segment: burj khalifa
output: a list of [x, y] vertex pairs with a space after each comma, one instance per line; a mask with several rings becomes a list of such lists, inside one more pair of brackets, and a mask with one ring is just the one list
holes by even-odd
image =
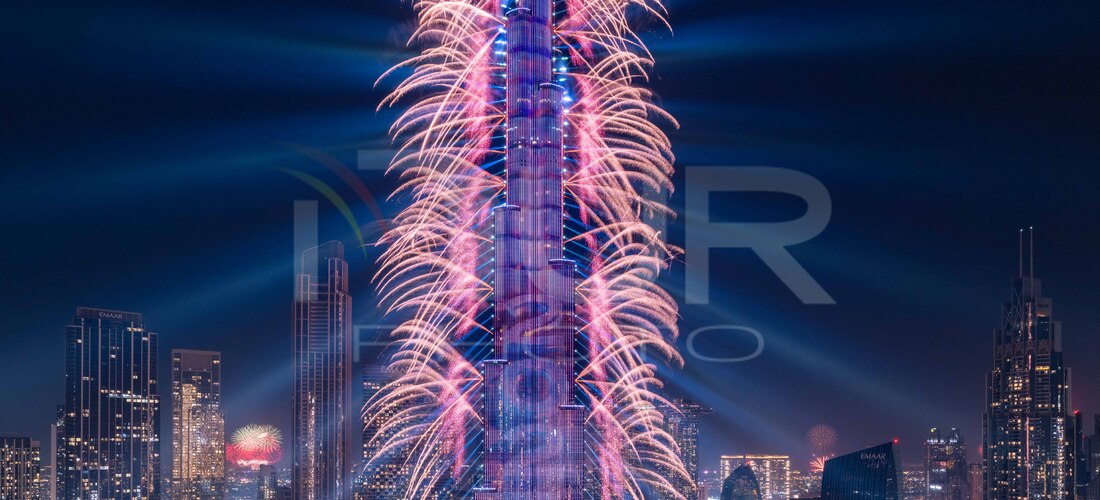
[[575, 262], [564, 258], [563, 237], [564, 100], [566, 91], [554, 83], [553, 0], [525, 0], [508, 12], [506, 24], [506, 203], [494, 210], [494, 358], [483, 361], [484, 472], [476, 498], [513, 499], [581, 499], [584, 473], [584, 406], [579, 404], [575, 375], [576, 306], [575, 301]]

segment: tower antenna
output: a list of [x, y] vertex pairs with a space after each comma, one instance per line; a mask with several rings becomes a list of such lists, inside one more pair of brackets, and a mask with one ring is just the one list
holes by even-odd
[[1034, 226], [1029, 227], [1030, 237], [1029, 260], [1030, 272], [1029, 270], [1031, 282], [1033, 282], [1035, 277], [1034, 270]]
[[1024, 229], [1020, 227], [1019, 232], [1018, 257], [1018, 278], [1022, 280], [1023, 276], [1023, 237]]

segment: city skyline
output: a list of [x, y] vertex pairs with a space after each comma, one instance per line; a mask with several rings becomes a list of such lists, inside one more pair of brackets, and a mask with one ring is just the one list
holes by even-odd
[[[990, 7], [976, 2], [892, 5], [843, 2], [826, 8], [798, 2], [740, 3], [695, 0], [669, 4], [673, 35], [656, 25], [640, 30], [656, 59], [651, 86], [681, 126], [667, 131], [679, 158], [671, 205], [680, 216], [668, 226], [669, 242], [683, 246], [685, 226], [699, 215], [687, 213], [685, 200], [705, 196], [684, 176], [701, 166], [770, 165], [804, 172], [827, 186], [834, 211], [823, 234], [790, 248], [791, 254], [838, 303], [807, 307], [749, 249], [714, 250], [709, 304], [687, 304], [683, 260], [671, 260], [672, 275], [663, 283], [680, 303], [684, 368], [664, 370], [669, 394], [715, 409], [701, 419], [700, 468], [715, 469], [722, 453], [790, 454], [793, 469], [806, 469], [810, 456], [802, 437], [817, 424], [836, 428], [839, 452], [899, 438], [904, 463], [924, 463], [929, 428], [958, 428], [967, 441], [968, 463], [978, 462], [986, 386], [1000, 304], [1012, 292], [1018, 228], [1036, 225], [1036, 269], [1063, 325], [1064, 366], [1073, 368], [1073, 406], [1088, 425], [1100, 410], [1100, 369], [1091, 357], [1100, 350], [1100, 266], [1094, 261], [1100, 238], [1092, 229], [1100, 204], [1090, 191], [1096, 157], [1096, 32], [1086, 25], [1099, 8], [1067, 5]], [[283, 465], [292, 461], [291, 363], [295, 200], [317, 206], [317, 242], [335, 239], [346, 244], [353, 335], [367, 339], [387, 332], [370, 285], [380, 248], [360, 245], [379, 236], [374, 221], [393, 217], [396, 206], [383, 200], [398, 182], [380, 172], [393, 150], [385, 131], [395, 115], [372, 110], [391, 89], [374, 78], [410, 52], [401, 48], [414, 14], [406, 4], [327, 3], [315, 9], [279, 2], [269, 5], [201, 3], [202, 13], [174, 5], [110, 5], [94, 0], [57, 22], [57, 9], [33, 4], [16, 11], [14, 77], [6, 80], [16, 123], [0, 188], [4, 230], [0, 313], [8, 320], [0, 376], [17, 382], [0, 389], [0, 432], [41, 441], [44, 466], [57, 404], [64, 402], [64, 328], [78, 306], [141, 312], [159, 342], [161, 472], [171, 475], [170, 349], [185, 348], [220, 350], [225, 361], [222, 407], [227, 430], [255, 422], [276, 425], [288, 438]], [[795, 219], [803, 208], [798, 199], [712, 194], [713, 221]], [[760, 334], [764, 349], [756, 359], [731, 364], [707, 359], [746, 356], [757, 346], [748, 331], [695, 331], [717, 325], [747, 326]], [[327, 194], [290, 170], [330, 186], [357, 221], [353, 226]], [[351, 173], [381, 207], [375, 216]]]

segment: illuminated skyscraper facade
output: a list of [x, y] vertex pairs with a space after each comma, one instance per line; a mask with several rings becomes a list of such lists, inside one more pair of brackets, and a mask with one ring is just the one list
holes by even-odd
[[293, 474], [292, 485], [295, 500], [342, 500], [351, 496], [351, 369], [352, 365], [350, 328], [351, 314], [351, 298], [348, 292], [348, 269], [342, 244], [332, 241], [306, 251], [302, 258], [302, 273], [298, 276], [297, 291], [293, 312], [294, 330]]
[[64, 425], [64, 451], [58, 466], [63, 477], [64, 499], [120, 498], [135, 499], [160, 499], [160, 403], [157, 386], [157, 335], [146, 330], [141, 314], [90, 308], [79, 308], [72, 323], [66, 329], [66, 395]]
[[926, 483], [926, 500], [969, 500], [971, 493], [970, 489], [969, 468], [966, 458], [966, 449], [964, 441], [959, 430], [954, 427], [946, 433], [934, 427], [926, 441], [925, 479]]
[[970, 488], [970, 500], [981, 500], [984, 496], [984, 477], [982, 463], [973, 463], [969, 464], [968, 473]]
[[175, 349], [172, 354], [172, 497], [183, 500], [211, 500], [224, 498], [225, 493], [225, 430], [223, 413], [220, 406], [221, 392], [221, 356], [218, 352]]
[[494, 358], [481, 363], [484, 376], [485, 454], [481, 498], [570, 500], [581, 498], [584, 478], [583, 407], [578, 404], [575, 383], [575, 262], [563, 258], [563, 88], [553, 84], [553, 2], [549, 0], [528, 0], [508, 12], [506, 26], [507, 111], [506, 204], [495, 209], [494, 336]]
[[47, 479], [41, 475], [41, 448], [39, 442], [26, 437], [0, 437], [0, 500], [37, 500], [41, 499]]
[[745, 464], [750, 466], [760, 486], [761, 497], [765, 500], [785, 500], [790, 498], [790, 457], [785, 455], [722, 455], [720, 459], [720, 475], [727, 478], [735, 468]]
[[[406, 461], [407, 457], [399, 451], [391, 453], [383, 453], [381, 447], [386, 441], [385, 436], [380, 436], [389, 421], [398, 417], [401, 406], [387, 407], [383, 412], [363, 413], [363, 460], [360, 473], [357, 479], [354, 500], [387, 500], [399, 497], [405, 484], [410, 469]], [[375, 365], [364, 365], [363, 370], [363, 387], [364, 407], [390, 382], [394, 379], [383, 367]]]
[[1034, 277], [1034, 259], [1030, 257], [1029, 272], [1025, 275], [1021, 232], [1020, 272], [1014, 282], [1011, 300], [1004, 304], [1001, 327], [996, 330], [992, 368], [987, 378], [987, 408], [984, 418], [984, 437], [985, 497], [989, 499], [1065, 499], [1073, 497], [1074, 473], [1075, 466], [1073, 420], [1070, 403], [1070, 372], [1063, 360], [1060, 322], [1054, 320], [1051, 299], [1042, 296], [1040, 280]]
[[677, 399], [663, 409], [663, 412], [668, 432], [674, 439], [679, 449], [682, 463], [688, 473], [690, 479], [682, 478], [670, 471], [664, 470], [660, 472], [673, 479], [675, 490], [691, 500], [700, 497], [698, 483], [700, 481], [698, 451], [700, 418], [714, 411], [691, 400]]

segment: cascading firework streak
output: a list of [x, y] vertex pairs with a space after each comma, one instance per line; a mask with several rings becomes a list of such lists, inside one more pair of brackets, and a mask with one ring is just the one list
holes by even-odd
[[671, 342], [676, 334], [677, 304], [655, 281], [677, 253], [648, 222], [655, 216], [671, 216], [667, 207], [642, 195], [670, 191], [673, 157], [667, 137], [651, 119], [676, 124], [638, 83], [644, 81], [653, 61], [628, 21], [628, 10], [643, 11], [663, 22], [664, 9], [657, 0], [468, 0], [414, 0], [419, 25], [410, 42], [422, 51], [385, 75], [408, 73], [381, 106], [408, 105], [391, 130], [402, 145], [391, 166], [403, 180], [396, 194], [410, 199], [380, 243], [387, 245], [376, 280], [389, 314], [401, 317], [388, 367], [397, 377], [368, 404], [369, 427], [380, 429], [372, 438], [373, 462], [399, 462], [407, 474], [403, 498], [434, 498], [443, 494], [492, 499], [685, 498], [672, 487], [674, 477], [687, 477], [674, 440], [664, 431], [655, 361], [682, 363]]

